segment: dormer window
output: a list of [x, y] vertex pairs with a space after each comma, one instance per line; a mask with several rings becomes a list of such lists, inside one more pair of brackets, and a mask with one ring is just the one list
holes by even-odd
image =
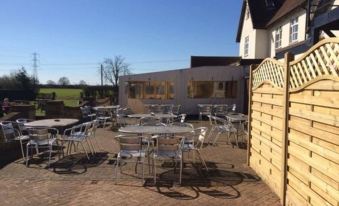
[[298, 17], [294, 17], [296, 18], [291, 19], [290, 24], [290, 31], [289, 42], [292, 43], [296, 42], [298, 39]]

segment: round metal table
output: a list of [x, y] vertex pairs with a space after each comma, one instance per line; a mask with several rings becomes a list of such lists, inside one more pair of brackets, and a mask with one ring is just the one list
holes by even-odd
[[248, 120], [248, 116], [243, 114], [239, 114], [239, 113], [237, 114], [228, 114], [224, 116], [230, 121], [233, 122], [242, 122]]
[[188, 127], [172, 126], [138, 126], [135, 125], [131, 126], [121, 127], [119, 130], [119, 132], [125, 133], [140, 134], [174, 134], [189, 133], [193, 131], [193, 128]]

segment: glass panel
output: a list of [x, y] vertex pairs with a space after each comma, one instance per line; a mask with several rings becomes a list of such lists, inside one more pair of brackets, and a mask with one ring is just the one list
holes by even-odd
[[188, 92], [188, 97], [191, 98], [236, 98], [237, 94], [237, 82], [235, 81], [226, 81], [228, 82], [222, 81], [189, 81], [187, 90]]
[[174, 84], [173, 82], [161, 81], [141, 81], [139, 82], [129, 82], [128, 85], [128, 96], [129, 98], [142, 99], [173, 99], [174, 97]]

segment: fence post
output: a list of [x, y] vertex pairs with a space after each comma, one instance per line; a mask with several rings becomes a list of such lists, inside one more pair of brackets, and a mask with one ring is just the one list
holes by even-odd
[[284, 75], [283, 102], [284, 100], [283, 109], [283, 125], [282, 130], [283, 134], [282, 145], [282, 166], [281, 170], [283, 175], [282, 177], [281, 190], [281, 202], [283, 206], [287, 205], [286, 204], [286, 200], [287, 180], [287, 172], [288, 144], [288, 132], [289, 110], [289, 89], [290, 83], [289, 85], [290, 75], [290, 63], [293, 59], [294, 58], [292, 54], [288, 52], [286, 52], [284, 58]]
[[252, 102], [252, 93], [253, 71], [256, 67], [258, 65], [252, 65], [254, 64], [250, 65], [249, 71], [248, 94], [248, 129], [247, 148], [247, 165], [250, 166], [250, 159], [251, 151], [250, 153], [251, 145], [251, 140], [250, 142], [251, 136], [251, 116], [252, 108], [251, 110]]

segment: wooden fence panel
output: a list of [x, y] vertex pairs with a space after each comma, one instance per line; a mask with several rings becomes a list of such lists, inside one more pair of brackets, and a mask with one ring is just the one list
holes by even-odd
[[290, 80], [289, 110], [288, 135], [287, 185], [288, 183], [286, 200], [288, 205], [298, 205], [302, 204], [319, 205], [339, 205], [339, 90], [338, 86], [339, 82], [339, 42], [337, 38], [324, 41], [312, 48], [299, 59], [290, 63], [290, 69], [291, 73]]
[[269, 59], [260, 64], [259, 67], [252, 73], [252, 91], [250, 99], [250, 119], [251, 123], [250, 136], [250, 159], [249, 164], [260, 176], [277, 194], [281, 194], [282, 172], [281, 168], [282, 160], [282, 141], [283, 135], [282, 130], [283, 104], [284, 100], [282, 87], [283, 83], [283, 65], [275, 60]]
[[251, 73], [251, 84], [249, 110], [249, 164], [282, 200], [283, 205], [328, 205], [339, 206], [339, 38], [331, 38], [322, 41], [315, 45], [300, 58], [294, 61], [290, 61], [290, 56], [286, 55], [284, 64], [268, 58]]

